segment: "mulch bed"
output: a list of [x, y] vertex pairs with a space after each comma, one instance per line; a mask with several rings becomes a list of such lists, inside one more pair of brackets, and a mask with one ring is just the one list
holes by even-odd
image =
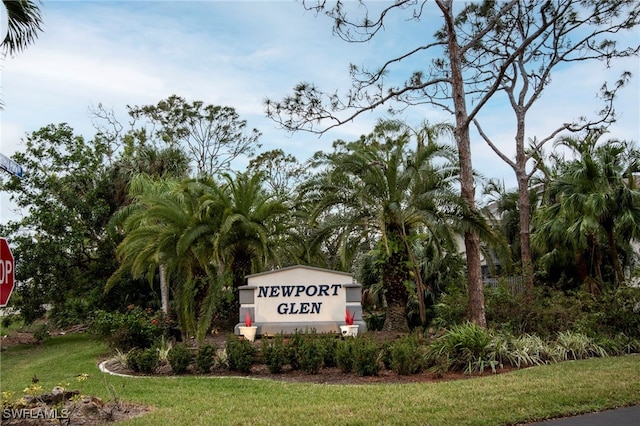
[[[505, 373], [515, 370], [511, 367], [498, 369], [493, 373], [490, 369], [482, 373], [467, 374], [456, 372], [441, 374], [425, 371], [417, 374], [407, 375], [399, 375], [391, 370], [381, 369], [377, 376], [360, 376], [355, 373], [345, 373], [337, 367], [323, 368], [317, 374], [313, 374], [293, 369], [289, 366], [284, 366], [282, 373], [272, 374], [265, 364], [254, 364], [250, 373], [241, 373], [219, 368], [213, 368], [209, 374], [205, 375], [198, 373], [191, 365], [184, 376], [197, 375], [203, 377], [241, 377], [251, 379], [262, 379], [289, 382], [296, 382], [335, 385], [358, 384], [413, 383], [425, 383], [467, 379]], [[145, 376], [144, 374], [136, 373], [114, 361], [107, 361], [104, 366], [109, 372], [134, 376]], [[381, 342], [394, 340], [402, 336], [398, 333], [374, 332], [367, 335]], [[219, 334], [208, 338], [206, 342], [220, 349], [224, 348], [227, 336]], [[156, 370], [153, 376], [174, 376], [169, 365], [163, 365]], [[258, 339], [253, 343], [257, 348], [261, 347], [262, 339]]]

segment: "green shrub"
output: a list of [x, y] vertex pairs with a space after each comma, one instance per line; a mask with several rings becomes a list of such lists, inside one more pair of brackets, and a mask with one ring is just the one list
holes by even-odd
[[8, 315], [2, 317], [1, 325], [3, 329], [9, 328], [13, 322], [14, 323], [18, 318], [18, 316], [16, 315]]
[[251, 367], [255, 359], [256, 350], [252, 343], [244, 339], [239, 339], [234, 335], [228, 335], [226, 342], [226, 352], [228, 367], [231, 370], [246, 373], [250, 372]]
[[614, 290], [606, 290], [599, 298], [586, 293], [580, 293], [580, 300], [583, 312], [576, 325], [575, 329], [592, 337], [599, 336], [615, 336], [621, 333], [632, 338], [640, 338], [640, 316], [637, 311], [640, 304], [640, 288], [634, 288], [626, 286], [621, 286]]
[[163, 336], [167, 338], [173, 333], [174, 323], [160, 313], [149, 309], [144, 310], [131, 304], [124, 313], [118, 312], [109, 312], [102, 310], [96, 311], [90, 328], [91, 332], [108, 343], [111, 347], [126, 351], [133, 348], [149, 348]]
[[487, 287], [485, 291], [485, 306], [487, 323], [491, 329], [499, 330], [517, 334], [525, 333], [529, 326], [532, 314], [530, 311], [529, 305], [524, 303], [524, 294], [520, 295], [514, 295], [510, 286], [504, 282], [500, 282], [498, 288]]
[[466, 308], [468, 305], [468, 296], [464, 290], [458, 287], [451, 286], [446, 292], [441, 295], [438, 302], [433, 307], [434, 318], [431, 325], [438, 329], [447, 328], [454, 325], [463, 323], [467, 317]]
[[364, 337], [358, 337], [354, 339], [346, 339], [351, 340], [353, 359], [353, 370], [360, 376], [373, 376], [378, 374], [379, 370], [379, 363], [380, 349], [377, 343]]
[[199, 347], [195, 359], [195, 367], [197, 372], [203, 374], [209, 374], [210, 370], [213, 365], [216, 352], [216, 348], [210, 344], [206, 344]]
[[347, 339], [338, 341], [336, 348], [336, 363], [343, 373], [352, 373], [354, 366], [353, 343], [354, 339]]
[[382, 330], [386, 316], [386, 312], [372, 312], [365, 316], [364, 315], [364, 320], [369, 331], [378, 331]]
[[287, 352], [288, 362], [293, 370], [300, 370], [300, 365], [299, 361], [301, 357], [299, 353], [304, 343], [305, 336], [303, 332], [296, 330], [294, 334], [289, 337], [287, 344]]
[[274, 374], [280, 373], [282, 369], [288, 362], [288, 353], [287, 348], [284, 342], [284, 337], [281, 335], [277, 335], [272, 339], [262, 339], [262, 354], [264, 363], [268, 366], [270, 372]]
[[34, 339], [38, 342], [42, 342], [47, 340], [51, 337], [49, 331], [49, 327], [45, 324], [40, 324], [35, 330], [33, 334]]
[[336, 350], [338, 341], [337, 337], [333, 334], [324, 334], [321, 338], [320, 342], [323, 347], [324, 360], [323, 358], [324, 367], [328, 367], [328, 368], [337, 366], [336, 357]]
[[380, 359], [385, 369], [390, 370], [391, 370], [391, 363], [392, 359], [391, 354], [391, 348], [393, 344], [392, 342], [386, 341], [380, 344]]
[[67, 297], [62, 303], [55, 304], [49, 315], [54, 324], [58, 328], [64, 328], [79, 324], [86, 324], [97, 304], [102, 292], [98, 288], [98, 291], [93, 291], [86, 293], [81, 297]]
[[192, 360], [192, 354], [190, 349], [183, 344], [178, 344], [171, 348], [168, 352], [167, 358], [172, 370], [176, 374], [181, 374], [185, 373]]
[[419, 373], [425, 368], [426, 362], [423, 345], [419, 341], [415, 335], [408, 335], [390, 344], [388, 351], [390, 360], [389, 364], [391, 369], [397, 374], [402, 375], [407, 375]]
[[141, 349], [137, 348], [132, 350], [128, 353], [126, 358], [127, 366], [135, 372], [138, 372], [146, 374], [152, 374], [158, 366], [159, 358], [158, 352], [156, 348], [151, 348]]
[[318, 337], [315, 333], [311, 333], [304, 338], [301, 346], [298, 352], [298, 363], [301, 370], [313, 374], [317, 374], [324, 364], [324, 346], [320, 337]]

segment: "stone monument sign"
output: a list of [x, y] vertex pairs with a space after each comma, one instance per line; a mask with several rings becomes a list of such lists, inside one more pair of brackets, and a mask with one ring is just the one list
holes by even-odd
[[347, 309], [354, 317], [354, 324], [358, 325], [361, 332], [366, 331], [366, 325], [362, 318], [361, 295], [361, 285], [356, 283], [352, 274], [307, 266], [294, 266], [247, 276], [247, 285], [239, 288], [240, 309], [239, 314], [239, 321], [234, 330], [235, 334], [239, 334], [238, 327], [243, 325], [248, 314], [257, 329], [257, 335], [291, 334], [297, 331], [304, 332], [314, 330], [319, 333], [340, 332], [340, 326], [345, 324], [345, 316]]

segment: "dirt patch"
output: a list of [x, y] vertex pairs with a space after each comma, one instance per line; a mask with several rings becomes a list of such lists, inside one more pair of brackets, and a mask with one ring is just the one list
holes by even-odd
[[36, 344], [39, 342], [34, 338], [33, 333], [19, 332], [14, 332], [7, 335], [2, 336], [0, 340], [0, 349], [4, 350], [9, 347], [19, 345], [29, 345]]
[[0, 424], [5, 425], [48, 425], [52, 424], [71, 425], [102, 425], [144, 415], [146, 413], [152, 411], [152, 407], [116, 401], [105, 402], [96, 397], [79, 395], [78, 391], [64, 391], [56, 392], [55, 387], [52, 392], [36, 396], [25, 396], [18, 400], [11, 407], [3, 407]]

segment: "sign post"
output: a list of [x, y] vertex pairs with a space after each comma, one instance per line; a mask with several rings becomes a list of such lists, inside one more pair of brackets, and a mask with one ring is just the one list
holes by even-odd
[[13, 175], [18, 176], [16, 177], [22, 178], [23, 174], [23, 170], [21, 166], [17, 163], [4, 155], [0, 153], [0, 169], [2, 169]]
[[14, 259], [9, 246], [5, 238], [0, 238], [0, 308], [6, 307], [14, 287], [15, 282], [14, 263]]

